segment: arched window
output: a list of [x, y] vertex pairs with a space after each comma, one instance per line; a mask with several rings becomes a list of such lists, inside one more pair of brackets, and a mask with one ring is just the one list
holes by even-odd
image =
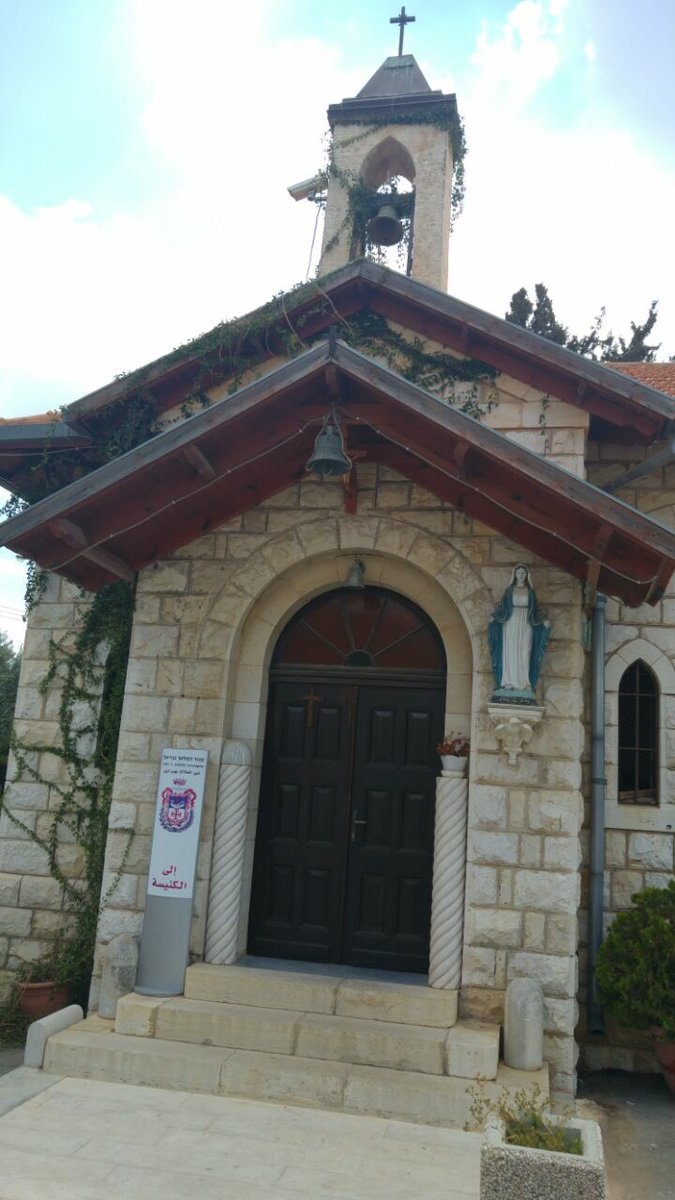
[[273, 667], [308, 667], [367, 669], [440, 674], [446, 670], [445, 654], [439, 634], [426, 615], [412, 602], [386, 589], [366, 586], [362, 589], [340, 589], [323, 594], [310, 602], [297, 613], [278, 641], [273, 660]]
[[659, 801], [658, 792], [658, 689], [655, 675], [642, 660], [638, 659], [623, 672], [619, 687], [618, 803], [656, 805]]

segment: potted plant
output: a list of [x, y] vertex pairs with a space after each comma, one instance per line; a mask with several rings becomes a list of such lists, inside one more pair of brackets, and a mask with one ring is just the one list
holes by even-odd
[[600, 998], [605, 1010], [623, 1027], [650, 1030], [654, 1036], [654, 1048], [669, 1087], [675, 1094], [675, 880], [671, 880], [665, 888], [647, 888], [631, 897], [632, 907], [615, 918], [598, 954], [597, 979]]
[[451, 732], [438, 743], [436, 750], [441, 758], [443, 771], [458, 773], [462, 773], [465, 769], [470, 748], [470, 740], [468, 736], [462, 734]]
[[79, 913], [71, 915], [70, 923], [57, 936], [47, 952], [34, 961], [24, 961], [17, 971], [17, 996], [19, 1009], [34, 1020], [60, 1009], [75, 1001], [86, 1009], [91, 971], [91, 945], [98, 907], [87, 904], [85, 896]]
[[532, 1091], [520, 1090], [512, 1096], [504, 1090], [499, 1099], [489, 1099], [472, 1088], [471, 1128], [486, 1127], [481, 1153], [480, 1200], [522, 1200], [523, 1196], [544, 1197], [548, 1200], [605, 1200], [605, 1172], [600, 1130], [595, 1122], [568, 1116], [555, 1116], [548, 1111], [546, 1099], [536, 1086]]
[[17, 972], [18, 1005], [23, 1014], [34, 1021], [66, 1006], [71, 1001], [72, 991], [70, 979], [63, 976], [68, 968], [59, 958], [56, 949], [37, 960], [22, 965]]

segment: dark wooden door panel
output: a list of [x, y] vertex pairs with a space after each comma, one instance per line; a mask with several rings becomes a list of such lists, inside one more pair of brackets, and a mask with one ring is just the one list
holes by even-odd
[[436, 772], [435, 746], [442, 731], [443, 699], [442, 689], [365, 686], [359, 689], [355, 736], [355, 761], [352, 788], [352, 824], [346, 894], [343, 960], [357, 965], [425, 972], [428, 962]]
[[443, 687], [345, 683], [316, 679], [311, 682], [278, 682], [271, 689], [252, 890], [249, 950], [257, 954], [403, 970], [426, 971], [428, 956], [436, 767], [435, 746], [442, 732]]
[[253, 879], [249, 946], [252, 953], [320, 961], [338, 961], [347, 848], [352, 732], [350, 717], [353, 689], [327, 684], [323, 686], [286, 683], [274, 685], [270, 698], [270, 718], [265, 751]]

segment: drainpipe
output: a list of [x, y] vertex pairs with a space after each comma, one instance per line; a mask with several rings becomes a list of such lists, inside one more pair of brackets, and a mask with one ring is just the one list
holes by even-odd
[[591, 826], [588, 981], [589, 1027], [591, 1033], [605, 1033], [604, 1020], [598, 997], [596, 974], [597, 954], [602, 941], [603, 922], [605, 848], [605, 793], [606, 789], [605, 766], [605, 632], [606, 596], [597, 593], [592, 620], [591, 772]]

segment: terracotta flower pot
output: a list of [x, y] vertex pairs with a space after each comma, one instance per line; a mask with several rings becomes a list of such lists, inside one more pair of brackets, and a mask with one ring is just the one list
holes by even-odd
[[71, 989], [69, 984], [58, 984], [54, 980], [22, 983], [20, 987], [19, 1006], [23, 1013], [35, 1020], [55, 1012], [64, 1007], [69, 1003], [71, 996]]

